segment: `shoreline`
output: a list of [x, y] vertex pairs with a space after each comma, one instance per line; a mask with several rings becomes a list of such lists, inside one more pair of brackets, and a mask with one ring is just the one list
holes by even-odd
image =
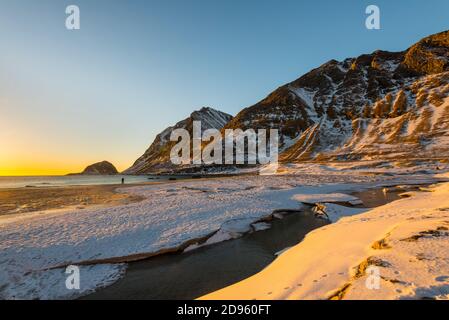
[[[124, 185], [85, 185], [83, 186], [60, 186], [54, 187], [22, 188], [10, 188], [0, 189], [0, 218], [31, 214], [51, 212], [63, 212], [73, 210], [80, 210], [105, 207], [110, 207], [138, 202], [143, 200], [144, 198], [119, 191]], [[145, 184], [137, 184], [135, 185], [128, 185], [127, 187], [139, 186]]]
[[[345, 216], [326, 227], [315, 230], [308, 234], [303, 241], [285, 251], [280, 257], [262, 271], [241, 281], [199, 297], [198, 300], [267, 300], [310, 300], [334, 300], [437, 299], [449, 299], [448, 283], [449, 259], [447, 250], [449, 231], [449, 217], [444, 213], [448, 211], [449, 182], [434, 183], [430, 188], [403, 191], [401, 199], [353, 216]], [[375, 272], [379, 274], [376, 287], [371, 287], [373, 274], [372, 268], [377, 268]], [[318, 256], [312, 253], [316, 250], [322, 253]]]
[[[0, 188], [0, 219], [16, 215], [33, 214], [41, 214], [57, 212], [63, 213], [69, 211], [112, 207], [129, 204], [145, 200], [144, 196], [137, 196], [131, 192], [126, 192], [126, 189], [149, 186], [175, 184], [186, 182], [194, 182], [235, 179], [243, 179], [249, 176], [258, 176], [250, 174], [237, 174], [235, 175], [214, 175], [198, 178], [180, 178], [173, 180], [160, 180], [156, 179], [142, 182], [119, 184], [93, 184], [42, 186], [6, 188]], [[10, 206], [10, 202], [15, 201], [18, 195], [27, 200], [40, 200], [43, 206], [37, 206], [41, 209], [26, 208], [17, 212], [2, 212], [2, 206], [6, 207]], [[77, 192], [86, 190], [91, 190], [94, 196], [99, 196], [101, 201], [94, 201], [93, 203], [83, 204], [81, 199], [79, 203], [73, 203], [66, 197], [68, 192], [69, 197], [78, 194]], [[388, 184], [387, 180], [380, 180], [380, 186], [385, 187], [394, 187], [399, 183]], [[404, 183], [409, 186], [427, 184], [427, 182], [417, 181]], [[55, 204], [48, 203], [46, 200], [57, 197], [59, 201]], [[438, 179], [434, 178], [434, 183], [444, 182], [449, 180], [445, 178]], [[299, 173], [290, 175], [290, 177], [301, 176]], [[362, 186], [365, 190], [374, 188], [371, 186], [367, 187]], [[310, 176], [319, 176], [321, 175], [312, 173]], [[282, 175], [276, 175], [277, 178], [286, 177]], [[350, 194], [354, 192], [353, 190], [346, 190]], [[47, 195], [47, 199], [41, 197], [43, 195]], [[119, 196], [118, 199], [114, 199], [114, 195]], [[24, 201], [25, 205], [29, 204]]]
[[[265, 268], [274, 261], [276, 257], [291, 246], [295, 246], [303, 240], [310, 232], [334, 223], [330, 220], [322, 218], [313, 213], [313, 205], [280, 215], [275, 210], [271, 216], [259, 221], [271, 224], [267, 229], [260, 230], [252, 230], [243, 234], [239, 237], [197, 248], [191, 251], [180, 251], [163, 253], [137, 261], [129, 261], [128, 266], [122, 278], [112, 285], [98, 289], [94, 292], [80, 298], [81, 300], [114, 299], [129, 299], [128, 294], [137, 299], [195, 299], [212, 291], [205, 288], [213, 282], [216, 290], [251, 276]], [[401, 199], [399, 195], [402, 191], [398, 189], [388, 193], [388, 197], [382, 197], [382, 187], [364, 190], [351, 193], [356, 197], [365, 200], [367, 204], [353, 206], [346, 202], [345, 208], [349, 209], [362, 208], [368, 210]], [[270, 252], [271, 256], [267, 256], [263, 252], [259, 258], [256, 243], [262, 243], [264, 247], [278, 246]], [[289, 232], [298, 241], [289, 241], [281, 247], [278, 238], [282, 238], [284, 232]], [[204, 272], [200, 277], [196, 275], [198, 267]], [[220, 273], [221, 277], [217, 279], [214, 275]], [[246, 246], [250, 246], [251, 250], [245, 251]], [[242, 255], [251, 256], [251, 258], [242, 258]], [[237, 270], [232, 267], [236, 264], [239, 266]], [[176, 286], [176, 290], [171, 291], [172, 286]], [[292, 225], [299, 229], [291, 230]], [[183, 273], [177, 273], [180, 267]], [[280, 228], [283, 224], [289, 227]], [[162, 284], [168, 289], [161, 288]], [[257, 262], [258, 258], [264, 262]], [[159, 292], [159, 297], [155, 292]], [[168, 279], [177, 279], [172, 281]], [[176, 265], [175, 269], [172, 265]]]
[[[25, 298], [43, 298], [38, 292], [46, 292], [46, 297], [55, 298], [76, 298], [90, 293], [97, 288], [101, 288], [113, 278], [120, 277], [124, 269], [124, 264], [111, 264], [79, 265], [86, 277], [91, 277], [89, 284], [81, 291], [76, 293], [50, 287], [43, 291], [42, 286], [65, 279], [64, 268], [50, 269], [53, 267], [85, 261], [106, 261], [115, 257], [123, 257], [157, 252], [165, 248], [175, 248], [188, 241], [201, 238], [214, 232], [218, 237], [213, 236], [215, 242], [229, 239], [234, 229], [249, 228], [251, 224], [280, 209], [298, 209], [300, 203], [292, 198], [296, 194], [303, 194], [347, 192], [401, 184], [424, 184], [437, 182], [433, 176], [386, 177], [381, 179], [371, 177], [349, 176], [294, 175], [269, 177], [264, 176], [223, 178], [185, 181], [180, 180], [167, 183], [132, 186], [126, 192], [146, 198], [140, 202], [106, 208], [78, 210], [58, 214], [40, 215], [36, 217], [17, 219], [2, 223], [4, 242], [1, 249], [5, 255], [3, 271], [0, 275], [0, 284], [3, 277], [15, 276], [19, 282], [10, 283], [7, 291], [0, 294]], [[240, 220], [237, 225], [228, 224]]]
[[[144, 252], [130, 255], [113, 257], [95, 260], [75, 261], [69, 262], [72, 264], [86, 266], [92, 265], [130, 263], [143, 261], [167, 255], [176, 255], [199, 249], [204, 248], [230, 240], [235, 240], [257, 231], [251, 228], [260, 223], [270, 223], [278, 219], [282, 219], [286, 216], [302, 213], [318, 206], [312, 202], [311, 204], [303, 203], [302, 208], [300, 204], [297, 209], [276, 209], [269, 214], [249, 223], [250, 228], [234, 238], [221, 240], [215, 242], [207, 243], [211, 240], [221, 231], [221, 228], [201, 237], [190, 239], [176, 247], [163, 248], [154, 252]], [[381, 187], [369, 187], [360, 191], [356, 191], [348, 192], [348, 195], [353, 195], [357, 198], [364, 199], [363, 204], [352, 204], [351, 201], [341, 201], [329, 202], [341, 207], [346, 208], [348, 211], [353, 210], [362, 209], [369, 210], [389, 203], [401, 199], [400, 194], [405, 192], [406, 190], [396, 189], [390, 190], [385, 196], [385, 200], [384, 204], [379, 197], [370, 198], [369, 194], [376, 193], [384, 188], [395, 187], [398, 185], [392, 185]], [[404, 186], [411, 187], [406, 191], [418, 191], [419, 187], [425, 187], [430, 184], [411, 184]], [[64, 264], [53, 266], [49, 269], [66, 268], [69, 264]], [[335, 223], [330, 217], [324, 218], [316, 216], [321, 219], [327, 220], [331, 223]], [[360, 213], [350, 213], [354, 215]]]
[[142, 201], [146, 198], [141, 196], [136, 196], [131, 193], [126, 192], [126, 189], [151, 185], [161, 185], [177, 183], [183, 181], [187, 182], [220, 179], [225, 178], [222, 176], [218, 177], [196, 178], [180, 178], [175, 180], [163, 179], [150, 179], [147, 181], [125, 184], [96, 184], [43, 186], [4, 188], [0, 188], [0, 220], [5, 217], [11, 217], [16, 215], [31, 214], [39, 214], [89, 209], [98, 208], [104, 208], [130, 204]]

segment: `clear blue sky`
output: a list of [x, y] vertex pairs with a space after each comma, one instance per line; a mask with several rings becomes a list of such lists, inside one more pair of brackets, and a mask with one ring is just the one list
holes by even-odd
[[[0, 69], [0, 174], [11, 171], [11, 161], [24, 172], [35, 173], [39, 166], [69, 171], [94, 161], [109, 160], [123, 170], [142, 154], [159, 131], [184, 118], [192, 111], [203, 106], [210, 106], [235, 115], [241, 109], [257, 102], [277, 87], [295, 79], [311, 69], [333, 58], [339, 60], [380, 49], [395, 51], [404, 49], [426, 35], [449, 29], [449, 0], [344, 1], [184, 0], [121, 0], [0, 0], [0, 41], [1, 50]], [[79, 5], [81, 12], [81, 31], [65, 30], [65, 7], [70, 4]], [[365, 29], [365, 7], [374, 3], [381, 8], [381, 31]]]

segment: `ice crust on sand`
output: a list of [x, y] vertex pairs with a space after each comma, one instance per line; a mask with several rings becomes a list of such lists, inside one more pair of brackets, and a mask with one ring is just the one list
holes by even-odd
[[[71, 210], [64, 212], [41, 212], [23, 216], [10, 216], [0, 217], [0, 296], [5, 299], [23, 298], [28, 299], [49, 297], [62, 298], [75, 296], [73, 292], [61, 292], [55, 284], [59, 270], [64, 270], [65, 266], [94, 262], [95, 266], [82, 268], [81, 280], [83, 291], [76, 294], [82, 295], [114, 281], [121, 276], [123, 269], [114, 263], [125, 262], [181, 248], [194, 239], [201, 239], [213, 235], [207, 244], [226, 240], [251, 228], [251, 224], [262, 221], [276, 210], [283, 209], [298, 210], [301, 204], [291, 197], [300, 194], [326, 194], [394, 184], [403, 184], [409, 181], [433, 181], [431, 176], [401, 177], [381, 177], [357, 175], [315, 175], [300, 174], [292, 176], [250, 176], [204, 180], [188, 181], [123, 188], [122, 192], [145, 197], [141, 202], [107, 208], [87, 208], [83, 210]], [[83, 282], [83, 278], [92, 280]]]
[[328, 194], [303, 194], [293, 195], [293, 199], [300, 202], [308, 204], [325, 203], [345, 202], [353, 204], [360, 204], [361, 201], [357, 197], [341, 193], [330, 193]]
[[[240, 282], [202, 297], [202, 299], [381, 299], [449, 299], [449, 182], [431, 187], [433, 192], [414, 192], [411, 197], [402, 199], [360, 214], [341, 218], [335, 223], [315, 230], [308, 234], [302, 242], [282, 254], [270, 265], [259, 273]], [[373, 286], [372, 270], [376, 270], [378, 285]], [[339, 208], [329, 203], [327, 210]]]

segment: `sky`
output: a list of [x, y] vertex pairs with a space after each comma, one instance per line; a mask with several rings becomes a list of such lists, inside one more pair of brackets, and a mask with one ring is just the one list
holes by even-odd
[[[279, 86], [291, 81], [331, 59], [341, 60], [379, 49], [400, 52], [427, 35], [449, 29], [449, 0], [344, 1], [220, 0], [0, 0], [0, 175], [54, 175], [82, 171], [87, 165], [104, 160], [110, 161], [120, 170], [126, 169], [145, 151], [159, 132], [188, 116], [193, 111], [206, 105], [234, 115], [242, 109], [258, 102]], [[374, 4], [380, 8], [381, 30], [369, 30], [365, 28], [366, 6]], [[67, 5], [77, 5], [80, 9], [81, 30], [66, 30]]]

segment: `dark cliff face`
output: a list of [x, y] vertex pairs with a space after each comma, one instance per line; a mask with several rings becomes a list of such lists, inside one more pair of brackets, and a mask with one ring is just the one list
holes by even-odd
[[449, 44], [449, 31], [445, 31], [425, 38], [407, 50], [403, 63], [405, 67], [421, 75], [425, 74], [426, 75], [434, 74], [444, 72], [449, 70], [449, 56], [448, 52]]
[[113, 175], [118, 174], [118, 172], [114, 165], [107, 161], [103, 161], [91, 165], [85, 168], [85, 170], [80, 174], [85, 175]]
[[[440, 91], [441, 95], [445, 94], [445, 72], [449, 71], [449, 32], [445, 31], [425, 38], [403, 52], [389, 52], [380, 50], [354, 58], [349, 58], [341, 62], [332, 60], [313, 70], [296, 80], [277, 89], [260, 102], [243, 110], [228, 124], [225, 128], [252, 128], [279, 129], [282, 154], [281, 159], [288, 161], [302, 160], [322, 158], [348, 143], [355, 133], [362, 135], [361, 123], [365, 126], [371, 121], [381, 125], [386, 120], [408, 116], [410, 121], [421, 116], [419, 106], [431, 101], [422, 101], [424, 96], [418, 94], [420, 85], [427, 85], [428, 90]], [[433, 76], [440, 79], [439, 85], [429, 86], [429, 81], [420, 81]], [[418, 132], [408, 140], [418, 141], [423, 132]], [[355, 150], [345, 149], [350, 155]], [[390, 144], [396, 143], [395, 139], [390, 139]], [[445, 112], [438, 112], [438, 117], [442, 116]], [[344, 159], [340, 154], [337, 158]]]
[[352, 119], [364, 105], [375, 102], [382, 93], [406, 81], [407, 74], [395, 71], [403, 57], [404, 53], [393, 53], [381, 51], [377, 51], [372, 54], [348, 59], [342, 62], [332, 60], [306, 74], [298, 79], [277, 89], [266, 98], [255, 105], [241, 111], [226, 127], [233, 128], [243, 128], [260, 125], [266, 128], [280, 128], [281, 134], [291, 138], [295, 137], [298, 133], [305, 130], [325, 116], [332, 118]]

